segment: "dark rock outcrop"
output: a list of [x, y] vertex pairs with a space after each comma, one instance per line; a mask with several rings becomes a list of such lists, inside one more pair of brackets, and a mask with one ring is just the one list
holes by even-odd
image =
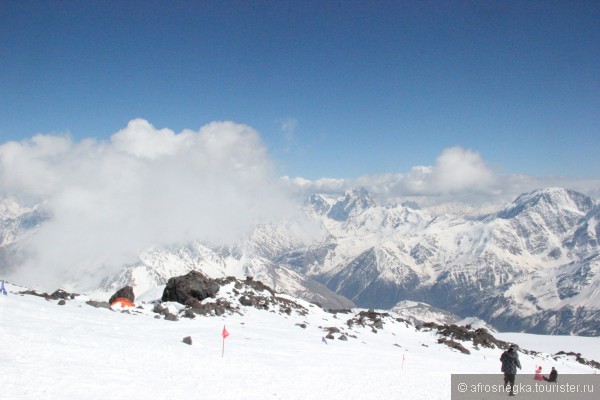
[[188, 301], [193, 300], [201, 301], [209, 297], [213, 297], [218, 293], [220, 286], [216, 280], [212, 279], [197, 271], [192, 271], [183, 276], [175, 277], [169, 279], [162, 296], [162, 301], [174, 301], [186, 305]]
[[120, 298], [124, 298], [132, 302], [133, 304], [135, 301], [135, 296], [133, 291], [133, 287], [129, 286], [125, 286], [117, 291], [111, 296], [109, 300], [109, 304], [112, 304], [116, 299]]
[[[287, 298], [277, 296], [275, 291], [261, 282], [249, 277], [242, 281], [232, 277], [212, 279], [195, 270], [186, 275], [172, 278], [168, 281], [161, 300], [178, 302], [186, 306], [183, 310], [177, 311], [178, 317], [193, 318], [198, 315], [205, 316], [220, 316], [226, 314], [241, 313], [238, 303], [245, 307], [252, 307], [263, 310], [289, 315], [296, 313], [300, 315], [305, 315], [309, 312], [305, 307]], [[238, 302], [229, 300], [224, 297], [217, 296], [221, 288], [233, 284], [233, 288], [229, 288], [232, 294], [238, 296]], [[169, 309], [158, 303], [152, 308], [155, 313], [165, 315], [165, 320], [169, 313]]]

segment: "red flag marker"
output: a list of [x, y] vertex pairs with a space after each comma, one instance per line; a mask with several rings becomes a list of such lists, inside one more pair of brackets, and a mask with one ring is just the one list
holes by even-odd
[[224, 324], [224, 326], [222, 332], [223, 343], [222, 346], [222, 357], [223, 359], [224, 351], [224, 344], [225, 338], [229, 336], [229, 332], [226, 329]]

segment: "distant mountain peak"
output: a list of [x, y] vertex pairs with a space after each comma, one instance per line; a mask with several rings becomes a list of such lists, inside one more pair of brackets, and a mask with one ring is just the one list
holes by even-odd
[[356, 189], [351, 189], [346, 191], [343, 199], [338, 201], [332, 206], [327, 215], [330, 218], [337, 221], [346, 221], [350, 215], [354, 213], [359, 213], [369, 208], [376, 206], [376, 204], [366, 189], [362, 188], [358, 188]]
[[24, 207], [17, 202], [13, 197], [6, 198], [0, 199], [0, 218], [4, 219], [7, 218], [16, 218], [32, 210], [28, 208]]
[[499, 218], [506, 219], [514, 218], [525, 211], [550, 207], [557, 210], [571, 211], [584, 214], [590, 211], [594, 206], [594, 200], [590, 197], [570, 189], [552, 187], [550, 188], [538, 189], [531, 192], [522, 194], [509, 205], [497, 214]]
[[307, 207], [311, 209], [318, 214], [323, 215], [327, 213], [331, 208], [331, 204], [323, 195], [319, 194], [314, 194], [309, 197], [305, 203]]

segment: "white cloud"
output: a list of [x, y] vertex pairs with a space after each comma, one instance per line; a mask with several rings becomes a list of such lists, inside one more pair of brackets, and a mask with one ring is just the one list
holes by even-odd
[[118, 270], [125, 263], [135, 261], [138, 252], [154, 244], [167, 244], [198, 240], [221, 244], [229, 244], [243, 237], [255, 224], [297, 218], [299, 214], [297, 198], [291, 199], [292, 190], [301, 195], [316, 193], [338, 194], [349, 188], [363, 187], [382, 200], [393, 198], [409, 198], [427, 207], [450, 202], [477, 204], [503, 203], [513, 200], [518, 194], [541, 187], [562, 186], [594, 194], [600, 193], [599, 181], [577, 181], [561, 178], [501, 174], [490, 169], [478, 152], [457, 147], [444, 149], [431, 166], [415, 166], [408, 172], [362, 176], [351, 180], [323, 178], [313, 181], [301, 178], [278, 178], [273, 175], [273, 164], [258, 133], [248, 126], [227, 122], [213, 122], [196, 131], [186, 130], [176, 133], [168, 129], [157, 129], [145, 120], [136, 118], [106, 141], [87, 140], [74, 141], [67, 135], [38, 135], [28, 140], [0, 144], [0, 197], [12, 196], [26, 205], [43, 202], [53, 218], [25, 242], [19, 251], [30, 256], [25, 264], [16, 269], [15, 281], [54, 289], [73, 276], [87, 275], [90, 285], [97, 284], [99, 279]]
[[470, 150], [466, 150], [460, 147], [452, 147], [444, 150], [437, 160], [435, 165], [431, 171], [430, 182], [430, 190], [434, 192], [445, 193], [459, 193], [467, 191], [485, 191], [490, 187], [494, 185], [496, 178], [494, 174], [487, 166], [479, 154]]
[[73, 274], [88, 274], [91, 282], [135, 259], [137, 252], [154, 244], [168, 244], [202, 239], [217, 244], [230, 244], [250, 231], [256, 223], [263, 223], [297, 216], [297, 207], [272, 172], [272, 163], [258, 133], [249, 127], [229, 122], [212, 122], [196, 132], [187, 130], [177, 134], [167, 129], [157, 129], [145, 120], [138, 119], [132, 121], [107, 142], [88, 140], [76, 142], [65, 136], [40, 135], [26, 141], [0, 144], [0, 187], [4, 196], [10, 195], [28, 203], [44, 201], [53, 218], [25, 242], [24, 249], [30, 256], [28, 262], [18, 270], [18, 277], [25, 281], [52, 288]]
[[194, 133], [190, 131], [185, 131], [179, 134], [165, 128], [158, 130], [147, 121], [143, 119], [134, 119], [128, 123], [127, 127], [114, 134], [111, 138], [112, 143], [116, 149], [138, 157], [144, 158], [155, 159], [164, 156], [172, 156], [188, 142], [192, 140]]
[[458, 147], [452, 147], [444, 150], [433, 166], [415, 166], [408, 173], [384, 174], [365, 176], [347, 180], [343, 179], [330, 179], [324, 178], [313, 181], [297, 178], [288, 181], [303, 191], [312, 192], [336, 193], [354, 187], [364, 187], [375, 194], [406, 196], [443, 196], [457, 194], [486, 192], [493, 188], [498, 178], [487, 166], [478, 153]]
[[323, 178], [313, 181], [300, 178], [283, 178], [287, 183], [303, 195], [317, 192], [322, 193], [339, 194], [348, 189], [358, 187], [364, 187], [373, 195], [384, 200], [391, 198], [405, 198], [418, 201], [422, 206], [430, 206], [448, 203], [463, 203], [470, 206], [500, 204], [514, 200], [519, 194], [540, 188], [558, 186], [574, 189], [596, 197], [600, 191], [600, 180], [579, 180], [563, 177], [541, 177], [513, 174], [502, 174], [489, 168], [479, 153], [459, 147], [451, 147], [443, 150], [432, 166], [416, 166], [406, 173], [391, 173], [361, 176], [353, 179], [329, 179]]

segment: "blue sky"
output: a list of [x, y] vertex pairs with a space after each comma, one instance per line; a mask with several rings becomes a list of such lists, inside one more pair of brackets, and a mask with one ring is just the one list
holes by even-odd
[[560, 175], [577, 178], [600, 178], [600, 3], [596, 1], [334, 1], [34, 1], [0, 0], [0, 142], [26, 139], [37, 133], [69, 133], [76, 141], [90, 136], [104, 141], [134, 118], [144, 118], [158, 128], [197, 130], [213, 120], [231, 120], [257, 129], [281, 174], [309, 178], [354, 178], [360, 175], [405, 172], [418, 165], [433, 165], [443, 150], [457, 146], [478, 152], [491, 168], [505, 173], [543, 176]]

